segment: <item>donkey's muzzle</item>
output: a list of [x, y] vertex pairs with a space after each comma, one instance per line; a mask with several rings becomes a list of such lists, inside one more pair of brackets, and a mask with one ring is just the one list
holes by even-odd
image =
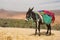
[[25, 19], [26, 22], [29, 22], [27, 21], [29, 20]]

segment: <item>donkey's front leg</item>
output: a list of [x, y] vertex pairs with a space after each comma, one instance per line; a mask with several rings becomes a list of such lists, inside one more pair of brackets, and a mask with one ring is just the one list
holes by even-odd
[[39, 21], [38, 27], [38, 31], [39, 31], [38, 35], [40, 36], [40, 23]]
[[35, 34], [36, 36], [37, 32], [38, 22], [34, 22], [36, 23]]

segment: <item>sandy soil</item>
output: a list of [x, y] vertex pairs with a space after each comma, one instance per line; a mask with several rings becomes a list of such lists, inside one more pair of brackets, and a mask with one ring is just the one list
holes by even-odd
[[0, 27], [0, 40], [60, 40], [60, 31], [58, 31], [52, 30], [52, 35], [50, 36], [46, 36], [45, 34], [46, 30], [41, 29], [41, 36], [36, 35], [36, 37], [34, 34], [35, 30], [34, 29], [26, 28], [4, 28]]

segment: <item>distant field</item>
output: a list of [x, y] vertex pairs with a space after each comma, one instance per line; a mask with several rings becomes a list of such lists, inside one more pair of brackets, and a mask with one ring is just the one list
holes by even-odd
[[[10, 27], [23, 28], [35, 28], [35, 23], [31, 20], [28, 22], [24, 21], [26, 20], [18, 19], [0, 19], [0, 26], [3, 27]], [[60, 25], [58, 24], [56, 24], [52, 26], [52, 29], [59, 30], [60, 30]], [[42, 30], [43, 29], [46, 29], [46, 25], [41, 25]]]
[[24, 28], [25, 27], [30, 28], [28, 27], [34, 28], [32, 26], [34, 25], [33, 21], [26, 22], [25, 20], [21, 19], [0, 19], [0, 26], [5, 27], [20, 27]]

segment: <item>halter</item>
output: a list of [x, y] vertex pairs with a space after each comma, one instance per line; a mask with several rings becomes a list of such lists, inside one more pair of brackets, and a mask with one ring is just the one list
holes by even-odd
[[30, 17], [26, 18], [29, 20], [32, 19], [31, 14]]

